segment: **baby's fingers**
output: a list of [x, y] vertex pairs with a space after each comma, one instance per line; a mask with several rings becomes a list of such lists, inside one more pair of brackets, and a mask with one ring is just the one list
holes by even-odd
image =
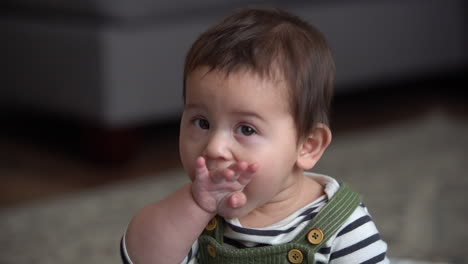
[[213, 182], [213, 183], [217, 184], [221, 183], [225, 181], [233, 181], [237, 178], [236, 173], [232, 170], [228, 168], [225, 168], [227, 169], [223, 169], [214, 171], [211, 172], [211, 179]]
[[235, 163], [230, 166], [229, 168], [234, 171], [238, 173], [242, 173], [244, 171], [249, 167], [248, 163], [244, 161], [240, 161], [240, 162]]
[[248, 168], [248, 164], [245, 162], [239, 162], [233, 164], [227, 168], [223, 170], [222, 174], [222, 178], [227, 181], [232, 182], [237, 181], [237, 180], [242, 172], [246, 170]]
[[196, 161], [195, 176], [195, 178], [201, 181], [206, 181], [209, 177], [209, 172], [206, 166], [206, 162], [204, 158], [202, 157], [198, 157]]
[[258, 164], [250, 164], [252, 165], [248, 165], [244, 172], [241, 173], [238, 179], [239, 183], [242, 185], [246, 185], [250, 182], [252, 178], [254, 173], [258, 170]]

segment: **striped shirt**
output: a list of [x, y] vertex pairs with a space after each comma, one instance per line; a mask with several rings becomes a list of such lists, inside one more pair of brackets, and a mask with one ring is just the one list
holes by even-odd
[[[336, 264], [347, 263], [389, 263], [386, 255], [387, 245], [380, 237], [379, 233], [366, 207], [361, 203], [336, 233], [325, 244], [315, 255], [316, 264], [325, 263], [331, 263]], [[275, 245], [287, 243], [293, 240], [318, 213], [337, 191], [339, 189], [339, 185], [337, 181], [330, 177], [323, 175], [307, 173], [308, 176], [312, 177], [324, 186], [324, 195], [282, 220], [272, 225], [261, 228], [247, 228], [242, 226], [238, 219], [226, 219], [224, 233], [224, 243], [225, 247], [242, 248]], [[190, 251], [181, 264], [193, 264], [198, 263], [196, 257], [199, 245], [196, 240]], [[121, 245], [122, 257], [125, 263], [132, 263], [126, 253], [124, 238]]]

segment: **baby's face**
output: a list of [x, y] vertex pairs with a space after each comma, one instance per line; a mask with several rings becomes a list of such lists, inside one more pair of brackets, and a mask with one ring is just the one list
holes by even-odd
[[293, 183], [298, 151], [295, 123], [289, 109], [287, 94], [283, 82], [275, 82], [244, 71], [231, 73], [226, 79], [225, 72], [213, 71], [207, 74], [207, 68], [202, 67], [188, 75], [186, 86], [186, 100], [180, 129], [180, 152], [182, 163], [190, 178], [194, 179], [195, 164], [197, 157], [202, 156], [206, 159], [206, 163], [209, 170], [225, 168], [236, 162], [245, 161], [249, 163], [257, 163], [259, 167], [251, 182], [244, 191], [247, 196], [247, 205], [252, 210], [266, 203], [281, 199], [281, 192]]

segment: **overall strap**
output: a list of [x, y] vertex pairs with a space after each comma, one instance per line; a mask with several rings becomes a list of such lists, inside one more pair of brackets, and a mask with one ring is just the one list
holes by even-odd
[[358, 193], [354, 192], [346, 183], [342, 183], [339, 189], [331, 199], [309, 223], [302, 232], [298, 234], [293, 242], [303, 244], [308, 244], [314, 253], [318, 251], [330, 238], [334, 236], [339, 229], [361, 203], [361, 199]]
[[331, 238], [335, 235], [338, 230], [359, 205], [361, 202], [360, 196], [355, 192], [346, 184], [341, 184], [340, 188], [330, 200], [296, 237], [293, 241], [285, 244], [253, 248], [238, 249], [228, 248], [223, 245], [224, 219], [218, 216], [212, 219], [199, 239], [200, 247], [198, 254], [199, 260], [203, 263], [264, 263], [315, 263], [315, 253]]

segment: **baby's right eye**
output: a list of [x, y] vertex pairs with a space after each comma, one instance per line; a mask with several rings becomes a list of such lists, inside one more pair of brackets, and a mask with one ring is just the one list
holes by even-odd
[[200, 128], [206, 130], [208, 130], [210, 127], [208, 120], [200, 118], [198, 118], [193, 121], [195, 126], [195, 127]]

